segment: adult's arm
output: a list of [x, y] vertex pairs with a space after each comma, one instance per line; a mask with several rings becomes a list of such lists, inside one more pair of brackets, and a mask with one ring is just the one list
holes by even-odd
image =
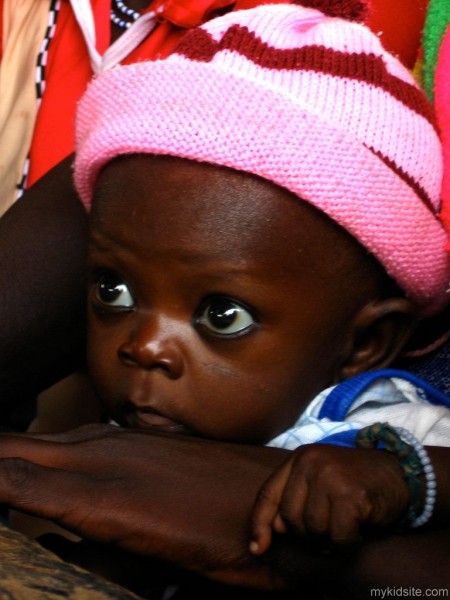
[[450, 531], [445, 522], [445, 512], [450, 500], [447, 475], [450, 450], [443, 448], [429, 449], [438, 474], [440, 525], [425, 527], [420, 530], [368, 539], [358, 547], [344, 552], [326, 552], [321, 546], [295, 536], [277, 536], [268, 553], [257, 558], [249, 553], [249, 520], [256, 495], [266, 477], [288, 456], [284, 450], [222, 443], [190, 438], [122, 429], [99, 425], [54, 435], [4, 434], [0, 436], [0, 501], [14, 508], [53, 520], [83, 537], [98, 543], [109, 544], [127, 552], [146, 557], [158, 557], [176, 566], [221, 582], [264, 589], [304, 589], [310, 586], [333, 592], [334, 596], [346, 598], [369, 598], [371, 588], [386, 586], [413, 586], [417, 588], [449, 588]]
[[72, 157], [68, 157], [27, 191], [0, 219], [0, 407], [4, 416], [6, 410], [21, 405], [24, 399], [30, 398], [82, 365], [84, 350], [84, 317], [85, 291], [84, 287], [87, 227], [86, 214], [73, 188], [71, 171]]

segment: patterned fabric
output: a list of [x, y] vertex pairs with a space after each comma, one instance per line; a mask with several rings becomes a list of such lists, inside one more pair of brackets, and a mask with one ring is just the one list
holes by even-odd
[[[36, 111], [38, 111], [42, 101], [45, 89], [46, 79], [46, 69], [48, 58], [48, 54], [49, 46], [55, 32], [58, 13], [60, 8], [61, 0], [51, 0], [48, 15], [48, 21], [44, 37], [37, 58], [35, 71], [36, 107]], [[27, 187], [30, 164], [29, 156], [27, 156], [23, 169], [22, 178], [17, 185], [18, 193], [17, 198], [21, 197]]]
[[54, 554], [44, 549], [36, 542], [8, 528], [0, 523], [0, 594], [2, 600], [12, 599], [41, 600], [60, 600], [65, 597], [74, 600], [138, 600], [138, 596], [123, 588], [107, 581], [102, 577], [93, 574], [61, 560]]
[[35, 75], [35, 57], [39, 51], [47, 24], [50, 0], [37, 1], [33, 0], [24, 0], [20, 3], [15, 0], [0, 0], [1, 21], [2, 27], [1, 33], [0, 106], [0, 214], [1, 216], [18, 197], [18, 184], [22, 178], [23, 166], [28, 154], [29, 147], [32, 137], [36, 114]]
[[97, 78], [81, 102], [77, 124], [76, 188], [88, 206], [98, 169], [118, 154], [138, 152], [167, 154], [219, 164], [259, 175], [284, 187], [318, 207], [358, 239], [379, 261], [426, 315], [438, 310], [449, 301], [446, 291], [450, 278], [450, 260], [445, 250], [446, 234], [437, 217], [442, 173], [441, 150], [431, 107], [408, 69], [383, 49], [377, 36], [363, 25], [326, 16], [317, 10], [291, 5], [266, 5], [252, 10], [238, 11], [213, 20], [187, 34], [174, 54], [165, 60], [119, 68]]
[[[334, 435], [356, 432], [362, 428], [375, 422], [387, 422], [391, 425], [408, 429], [420, 442], [431, 445], [450, 446], [450, 399], [446, 399], [448, 405], [439, 405], [431, 403], [426, 392], [415, 384], [400, 377], [385, 377], [374, 381], [371, 385], [356, 395], [340, 420], [333, 420], [333, 415], [331, 411], [323, 409], [328, 397], [332, 391], [338, 390], [339, 386], [333, 386], [320, 393], [309, 405], [292, 427], [272, 440], [268, 445], [288, 449], [294, 449], [299, 446], [308, 443], [322, 442]], [[346, 441], [352, 437], [343, 435], [342, 439]]]
[[421, 377], [450, 397], [450, 339], [444, 345], [428, 355], [408, 360], [405, 364], [405, 368]]

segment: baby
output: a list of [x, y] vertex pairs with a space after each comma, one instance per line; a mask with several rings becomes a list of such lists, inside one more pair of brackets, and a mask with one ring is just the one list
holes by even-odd
[[[450, 416], [445, 397], [406, 373], [386, 369], [398, 355], [419, 319], [441, 310], [447, 302], [450, 264], [445, 248], [447, 236], [438, 216], [442, 170], [439, 140], [430, 106], [408, 71], [382, 48], [377, 37], [364, 27], [302, 6], [277, 4], [231, 13], [192, 31], [169, 59], [119, 68], [99, 77], [88, 90], [78, 110], [75, 182], [81, 198], [90, 209], [88, 362], [93, 385], [108, 415], [121, 426], [147, 428], [226, 441], [274, 445], [294, 450], [287, 463], [271, 478], [256, 504], [251, 549], [258, 554], [270, 545], [271, 529], [328, 534], [335, 543], [357, 540], [362, 525], [424, 524], [431, 516], [435, 496], [433, 472], [423, 445], [449, 445]], [[359, 431], [355, 449], [313, 444]]]

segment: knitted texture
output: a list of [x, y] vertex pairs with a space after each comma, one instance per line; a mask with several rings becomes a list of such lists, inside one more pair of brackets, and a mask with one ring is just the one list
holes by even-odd
[[338, 17], [354, 21], [364, 21], [370, 11], [370, 2], [367, 0], [301, 0], [298, 2], [292, 2], [293, 4], [297, 3], [305, 7], [316, 8], [328, 16]]
[[163, 60], [113, 69], [93, 82], [79, 105], [76, 133], [75, 185], [84, 203], [89, 205], [100, 168], [117, 155], [128, 153], [161, 153], [217, 164], [256, 174], [288, 189], [326, 213], [366, 247], [418, 306], [423, 317], [436, 312], [449, 300], [446, 292], [450, 277], [449, 257], [445, 251], [446, 235], [438, 216], [442, 169], [441, 148], [431, 107], [409, 71], [383, 49], [377, 36], [363, 25], [325, 15], [316, 9], [280, 4], [233, 12], [212, 20], [187, 34], [175, 53]]

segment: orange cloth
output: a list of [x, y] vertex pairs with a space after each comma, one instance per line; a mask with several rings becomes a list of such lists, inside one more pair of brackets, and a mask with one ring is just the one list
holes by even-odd
[[50, 0], [3, 0], [0, 12], [0, 50], [1, 54], [0, 83], [0, 215], [16, 200], [18, 193], [17, 184], [21, 180], [24, 166], [34, 129], [37, 104], [35, 86], [35, 69], [36, 57], [41, 47], [48, 20]]

